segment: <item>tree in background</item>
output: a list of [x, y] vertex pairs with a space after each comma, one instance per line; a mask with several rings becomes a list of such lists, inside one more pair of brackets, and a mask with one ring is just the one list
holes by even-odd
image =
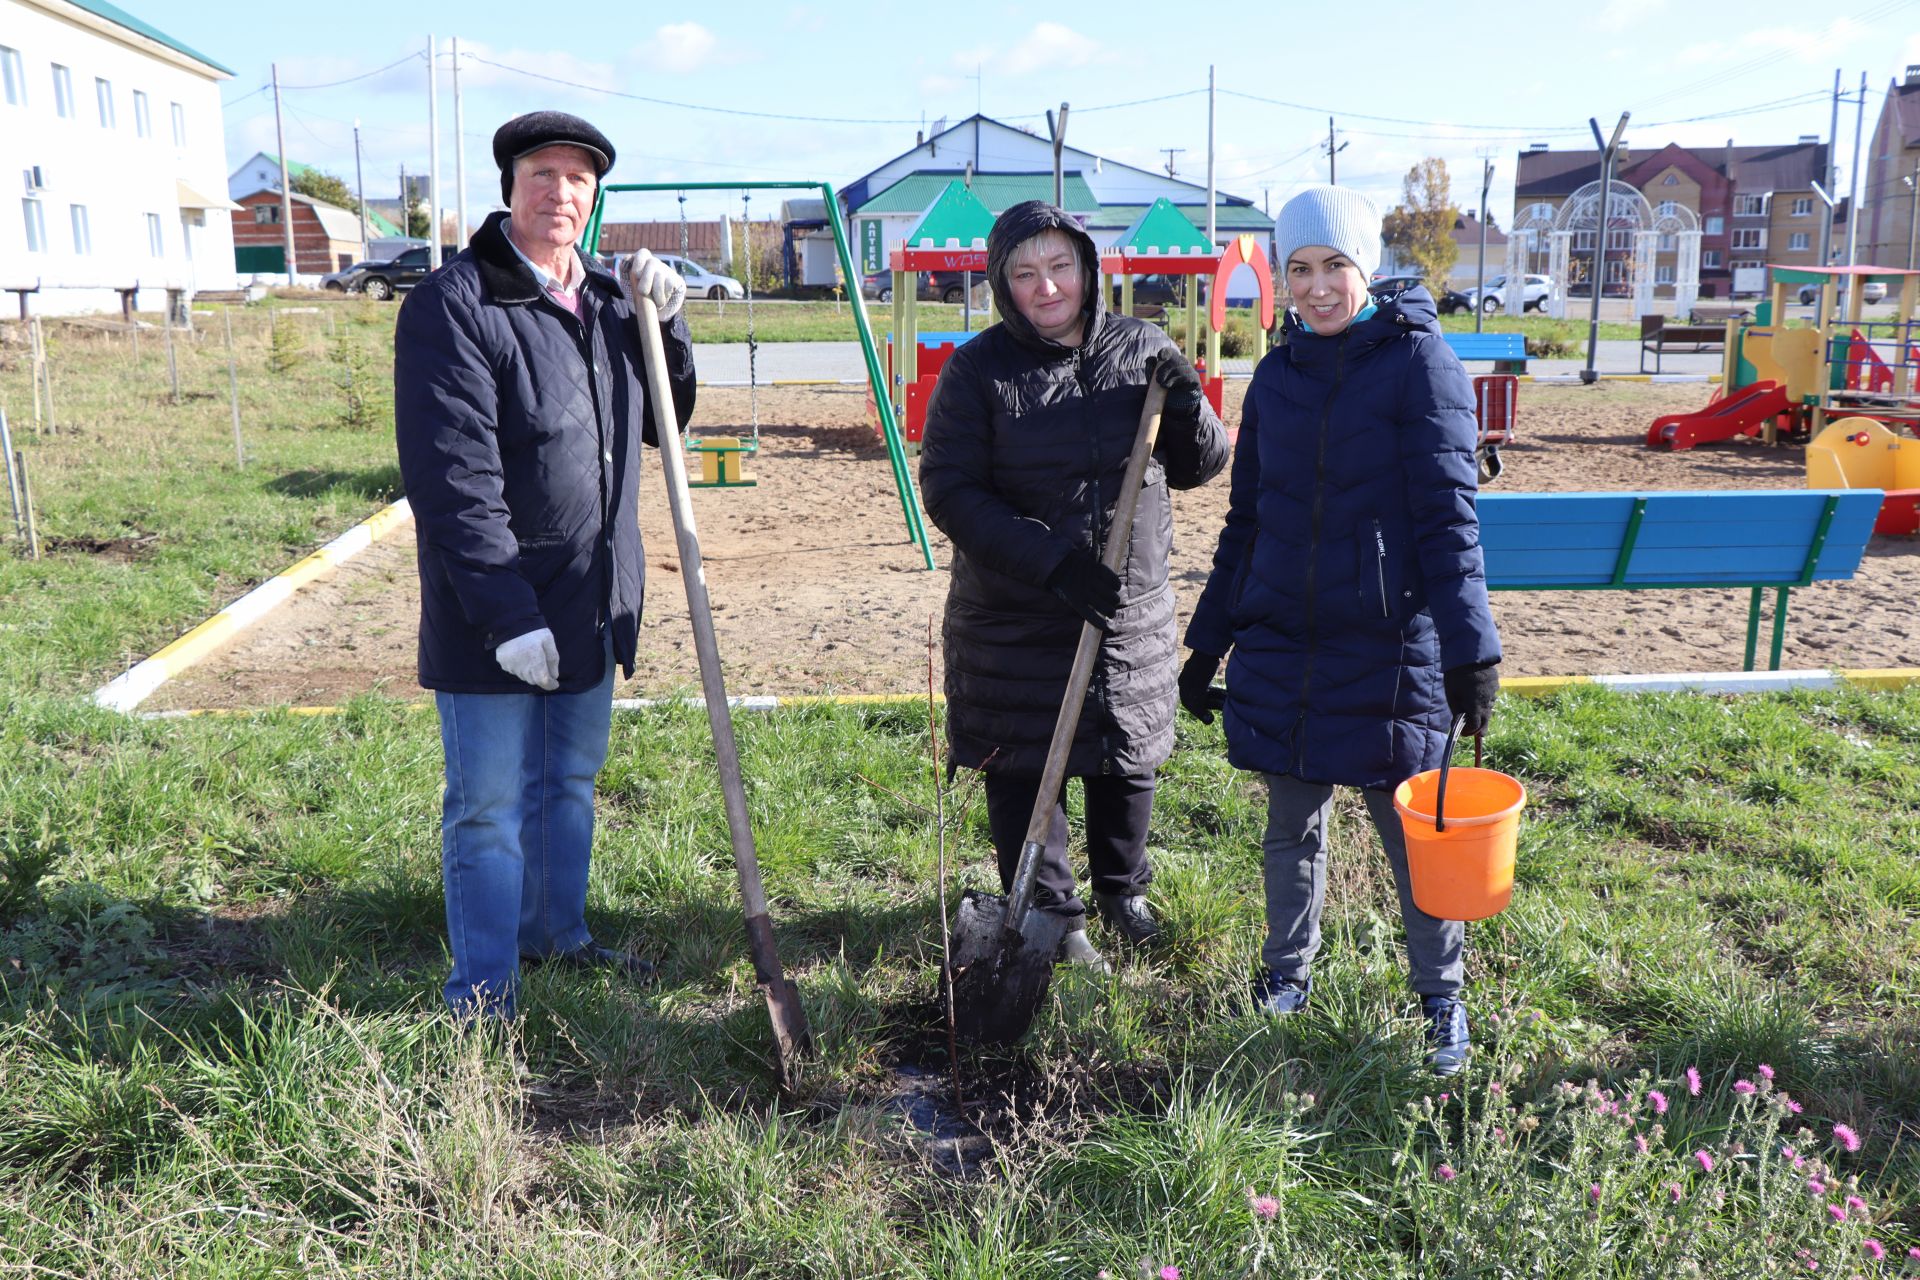
[[290, 177], [290, 187], [295, 192], [346, 209], [357, 214], [361, 205], [343, 179], [326, 172], [309, 168], [299, 174]]
[[1403, 202], [1387, 213], [1383, 220], [1383, 240], [1414, 265], [1430, 292], [1440, 297], [1459, 252], [1452, 233], [1461, 213], [1451, 200], [1449, 174], [1444, 160], [1430, 156], [1409, 169], [1403, 184]]

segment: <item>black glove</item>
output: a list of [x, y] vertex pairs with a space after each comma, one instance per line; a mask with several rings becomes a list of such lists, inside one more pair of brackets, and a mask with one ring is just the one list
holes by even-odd
[[1467, 736], [1478, 736], [1486, 732], [1500, 683], [1496, 662], [1481, 665], [1458, 667], [1445, 672], [1443, 678], [1448, 707], [1454, 717], [1463, 718], [1462, 733]]
[[1190, 655], [1179, 674], [1177, 683], [1180, 703], [1194, 718], [1205, 724], [1211, 724], [1217, 711], [1223, 708], [1226, 702], [1226, 690], [1213, 686], [1212, 681], [1222, 662], [1222, 657], [1195, 650]]
[[1149, 381], [1156, 382], [1167, 390], [1165, 413], [1168, 418], [1182, 422], [1193, 422], [1199, 420], [1203, 398], [1201, 382], [1192, 364], [1176, 349], [1168, 348], [1149, 355], [1146, 364], [1146, 373]]
[[1104, 632], [1109, 628], [1111, 615], [1119, 609], [1121, 602], [1121, 581], [1117, 573], [1103, 564], [1086, 549], [1075, 547], [1059, 564], [1047, 579], [1045, 585], [1083, 619]]

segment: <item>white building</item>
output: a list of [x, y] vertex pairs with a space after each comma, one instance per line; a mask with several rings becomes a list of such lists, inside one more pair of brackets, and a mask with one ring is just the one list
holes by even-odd
[[[121, 289], [138, 286], [138, 307], [156, 311], [165, 305], [167, 290], [233, 289], [235, 278], [220, 88], [233, 72], [110, 4], [94, 0], [0, 0], [0, 183], [11, 184], [11, 198], [0, 199], [0, 288], [40, 285], [28, 308], [43, 315], [119, 310]], [[1, 314], [12, 314], [13, 296], [0, 296]]]

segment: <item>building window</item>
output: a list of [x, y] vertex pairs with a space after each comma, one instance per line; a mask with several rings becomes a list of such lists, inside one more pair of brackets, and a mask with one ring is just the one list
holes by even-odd
[[1608, 231], [1607, 246], [1609, 252], [1624, 252], [1631, 251], [1633, 244], [1633, 231], [1629, 229], [1612, 229]]
[[155, 258], [165, 257], [165, 249], [160, 214], [147, 212], [144, 216], [149, 241], [150, 255]]
[[181, 103], [175, 102], [171, 104], [171, 117], [174, 146], [183, 147], [187, 145], [186, 121], [184, 109]]
[[1616, 259], [1609, 259], [1606, 263], [1605, 280], [1607, 284], [1620, 284], [1626, 280], [1627, 264], [1624, 260]]
[[24, 106], [26, 99], [23, 65], [18, 50], [0, 45], [0, 80], [4, 85], [5, 102], [9, 105]]
[[52, 74], [57, 116], [68, 118], [75, 116], [75, 105], [73, 99], [70, 70], [65, 66], [58, 64], [52, 64]]
[[1591, 253], [1595, 243], [1595, 232], [1589, 230], [1573, 232], [1571, 247], [1573, 251]]
[[1664, 176], [1662, 186], [1669, 186], [1678, 185], [1679, 179], [1676, 174], [1670, 172]]
[[1701, 257], [1701, 268], [1706, 269], [1719, 269], [1721, 262], [1720, 250], [1703, 250]]
[[1755, 259], [1735, 260], [1731, 263], [1733, 271], [1756, 270], [1764, 265], [1762, 261]]
[[1658, 242], [1658, 252], [1672, 252], [1676, 250], [1677, 244], [1676, 236], [1672, 233], [1661, 233]]
[[1767, 195], [1737, 195], [1734, 197], [1733, 212], [1734, 216], [1762, 216], [1766, 214]]
[[1719, 215], [1706, 216], [1702, 234], [1716, 236], [1724, 233], [1724, 217]]
[[276, 204], [262, 204], [253, 207], [253, 220], [256, 225], [277, 224], [281, 222], [281, 208]]
[[1810, 235], [1806, 232], [1795, 232], [1790, 234], [1789, 251], [1807, 251], [1810, 247]]
[[22, 203], [27, 249], [29, 253], [46, 253], [47, 243], [42, 204], [40, 200], [29, 197], [23, 199]]
[[111, 129], [117, 127], [117, 119], [114, 104], [111, 82], [103, 78], [96, 78], [96, 95], [101, 127]]
[[1797, 197], [1792, 201], [1791, 216], [1798, 217], [1810, 216], [1812, 212], [1813, 201], [1812, 197]]
[[76, 255], [87, 256], [91, 254], [90, 226], [86, 206], [76, 204], [70, 206], [70, 213], [73, 237], [74, 251]]
[[152, 133], [148, 98], [145, 92], [137, 90], [133, 92], [134, 113], [137, 135], [142, 138], [150, 137]]
[[1659, 285], [1672, 285], [1675, 281], [1675, 267], [1671, 264], [1660, 264], [1656, 266], [1655, 283]]
[[1737, 228], [1732, 232], [1731, 248], [1739, 249], [1764, 250], [1767, 246], [1767, 229], [1762, 227]]

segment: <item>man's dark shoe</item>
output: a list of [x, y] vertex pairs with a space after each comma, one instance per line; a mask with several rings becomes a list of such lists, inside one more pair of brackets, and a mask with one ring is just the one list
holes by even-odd
[[1431, 995], [1423, 998], [1423, 1010], [1427, 1025], [1425, 1034], [1430, 1047], [1426, 1056], [1426, 1062], [1432, 1074], [1439, 1077], [1451, 1077], [1465, 1068], [1471, 1049], [1469, 1026], [1464, 1003], [1456, 997]]
[[1127, 942], [1134, 945], [1149, 945], [1159, 936], [1160, 928], [1144, 895], [1107, 894], [1095, 892], [1096, 909], [1101, 919]]
[[570, 951], [544, 956], [522, 956], [522, 965], [527, 968], [537, 968], [547, 964], [571, 969], [592, 970], [602, 969], [614, 971], [641, 983], [654, 981], [658, 976], [657, 968], [636, 954], [606, 947], [593, 942]]
[[1256, 1011], [1272, 1016], [1284, 1016], [1301, 1012], [1307, 1007], [1311, 988], [1311, 978], [1288, 978], [1268, 970], [1255, 981], [1253, 989], [1253, 1003]]

